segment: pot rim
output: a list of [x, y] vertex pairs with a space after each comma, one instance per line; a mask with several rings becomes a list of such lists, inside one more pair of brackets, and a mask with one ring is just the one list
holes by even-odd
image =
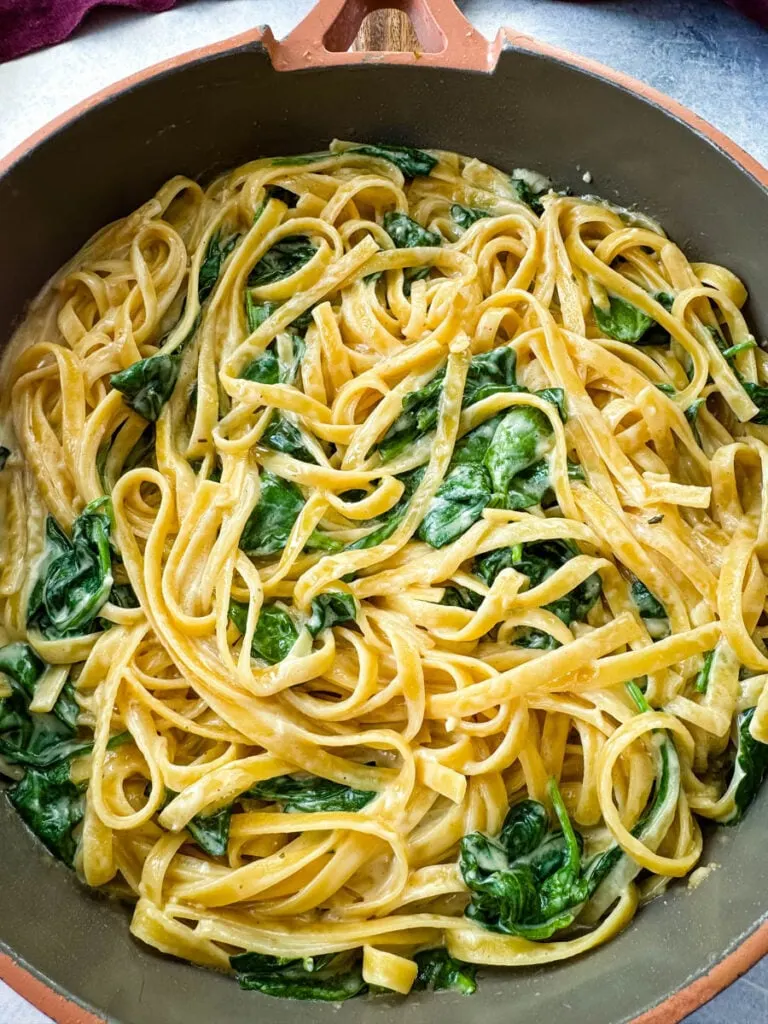
[[[504, 27], [498, 36], [499, 49], [514, 49], [539, 55], [570, 66], [633, 94], [663, 110], [714, 145], [768, 191], [768, 169], [710, 123], [668, 95], [633, 77], [594, 60], [539, 41]], [[272, 57], [280, 49], [269, 27], [250, 30], [151, 65], [96, 92], [49, 121], [0, 159], [0, 178], [37, 146], [93, 108], [151, 79], [194, 62], [262, 43]], [[653, 1007], [633, 1019], [632, 1024], [676, 1024], [734, 982], [768, 952], [768, 923], [767, 919], [737, 944], [734, 949], [712, 967]], [[11, 954], [0, 951], [0, 979], [35, 1007], [60, 1024], [106, 1024], [106, 1019], [83, 1006], [73, 995], [62, 992], [31, 965], [23, 964]], [[416, 54], [395, 54], [397, 66], [416, 66], [420, 63]], [[368, 55], [360, 52], [358, 60], [350, 61], [347, 53], [343, 66], [361, 66], [369, 62]], [[377, 67], [388, 64], [388, 54], [375, 61]], [[332, 60], [312, 67], [333, 67]], [[480, 73], [492, 73], [494, 68], [489, 68]]]

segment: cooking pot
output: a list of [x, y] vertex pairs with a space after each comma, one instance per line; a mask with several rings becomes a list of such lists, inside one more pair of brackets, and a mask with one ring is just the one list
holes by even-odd
[[[584, 192], [583, 174], [591, 174], [589, 191], [654, 214], [693, 259], [719, 262], [732, 269], [754, 294], [748, 316], [759, 338], [768, 335], [767, 249], [768, 229], [768, 173], [726, 138], [670, 99], [627, 77], [505, 29], [492, 44], [476, 32], [450, 0], [323, 0], [283, 42], [259, 29], [146, 70], [94, 96], [33, 136], [0, 164], [0, 344], [4, 344], [39, 286], [97, 229], [134, 209], [176, 172], [202, 179], [257, 156], [321, 150], [334, 137], [442, 148], [469, 154], [502, 168], [529, 167], [550, 175], [558, 187]], [[455, 994], [365, 998], [342, 1005], [288, 1003], [240, 990], [233, 980], [157, 954], [129, 937], [127, 909], [87, 890], [31, 837], [6, 800], [0, 800], [0, 936], [2, 977], [57, 1021], [84, 1024], [107, 1019], [129, 1024], [234, 1024], [265, 1017], [275, 1024], [297, 1021], [382, 1024], [396, 1012], [403, 1024], [459, 1024], [464, 1021], [546, 1020], [558, 1012], [572, 1024], [615, 1024], [632, 1019], [645, 1024], [673, 1024], [749, 967], [768, 947], [768, 859], [765, 855], [766, 788], [741, 826], [714, 831], [706, 844], [705, 861], [718, 865], [694, 890], [683, 881], [640, 911], [631, 926], [614, 941], [584, 957], [532, 971], [486, 971], [472, 999]], [[347, 52], [367, 12], [378, 7], [400, 7], [409, 14], [419, 40], [420, 52]]]

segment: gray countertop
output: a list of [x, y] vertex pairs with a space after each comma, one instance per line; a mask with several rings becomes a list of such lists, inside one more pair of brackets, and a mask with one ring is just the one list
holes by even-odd
[[[768, 34], [718, 0], [640, 0], [588, 2], [561, 0], [466, 0], [460, 6], [482, 32], [491, 37], [502, 24], [616, 67], [666, 92], [717, 126], [766, 166], [768, 158]], [[287, 33], [311, 8], [313, 0], [183, 0], [177, 8], [164, 14], [149, 16], [120, 10], [92, 14], [71, 40], [0, 66], [0, 157], [45, 123], [98, 89], [158, 61], [268, 22], [278, 37]], [[735, 1021], [768, 1022], [768, 959], [688, 1019], [687, 1024], [731, 1024]], [[0, 982], [0, 1024], [44, 1024], [47, 1019]]]

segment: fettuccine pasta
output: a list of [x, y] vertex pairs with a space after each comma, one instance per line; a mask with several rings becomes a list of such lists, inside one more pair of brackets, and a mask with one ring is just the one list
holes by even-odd
[[179, 176], [133, 213], [96, 234], [35, 299], [4, 356], [0, 435], [0, 752], [12, 802], [29, 826], [90, 885], [135, 900], [132, 933], [158, 950], [237, 975], [242, 985], [275, 995], [341, 1000], [375, 986], [406, 994], [414, 986], [473, 990], [475, 965], [534, 966], [594, 949], [628, 925], [638, 905], [695, 868], [702, 854], [700, 818], [734, 824], [753, 800], [768, 763], [767, 559], [768, 555], [768, 358], [743, 319], [744, 285], [724, 267], [690, 261], [654, 221], [596, 198], [557, 193], [537, 174], [501, 171], [455, 153], [334, 142], [327, 153], [249, 162], [205, 187]]

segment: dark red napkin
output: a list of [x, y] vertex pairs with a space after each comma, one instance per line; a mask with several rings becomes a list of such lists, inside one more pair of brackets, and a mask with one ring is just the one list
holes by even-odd
[[[6, 61], [35, 49], [60, 42], [71, 34], [88, 11], [97, 6], [106, 5], [128, 7], [148, 12], [158, 12], [168, 10], [177, 0], [0, 0], [0, 62]], [[734, 7], [768, 27], [768, 0], [726, 0]]]
[[[6, 61], [38, 48], [61, 42], [71, 34], [89, 10], [104, 4], [105, 0], [0, 0], [0, 62]], [[177, 0], [106, 0], [107, 5], [133, 8], [148, 12], [158, 12], [169, 10]]]

